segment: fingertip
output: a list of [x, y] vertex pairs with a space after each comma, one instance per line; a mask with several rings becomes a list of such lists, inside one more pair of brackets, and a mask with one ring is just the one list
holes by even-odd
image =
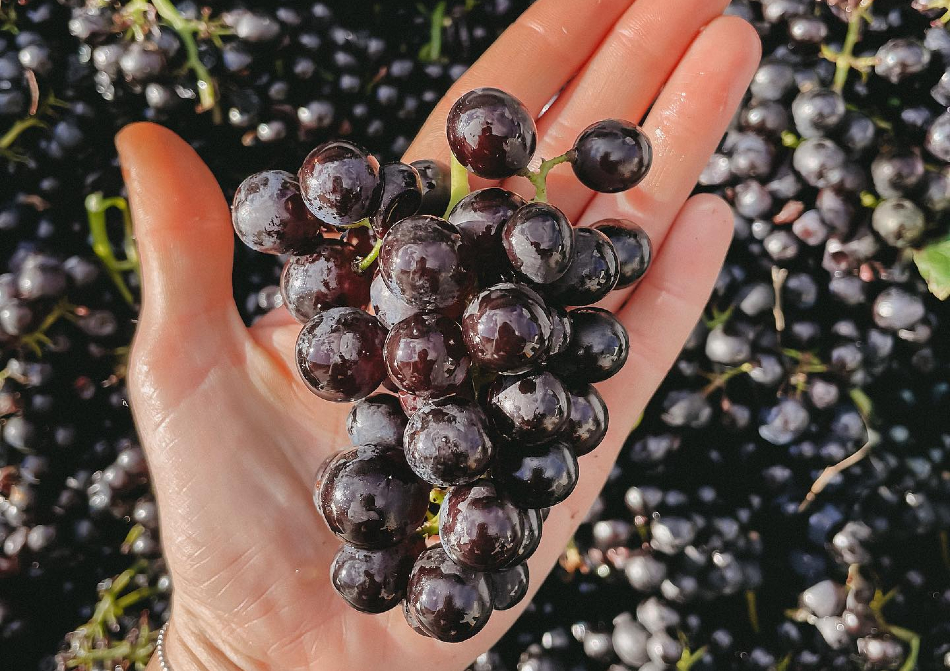
[[699, 194], [690, 198], [686, 203], [680, 214], [679, 220], [683, 222], [690, 222], [696, 230], [716, 246], [717, 252], [720, 247], [724, 252], [731, 242], [734, 232], [733, 212], [729, 204], [719, 196], [712, 194]]

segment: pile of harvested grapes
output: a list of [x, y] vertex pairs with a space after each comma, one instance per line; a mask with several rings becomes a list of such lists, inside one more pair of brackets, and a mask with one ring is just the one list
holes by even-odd
[[[621, 367], [628, 343], [616, 320], [589, 305], [613, 287], [634, 284], [647, 270], [652, 249], [631, 221], [575, 230], [542, 196], [532, 203], [500, 189], [453, 191], [453, 166], [492, 177], [533, 169], [534, 123], [508, 95], [484, 90], [462, 98], [452, 115], [482, 115], [499, 104], [519, 119], [507, 151], [472, 152], [448, 126], [456, 166], [447, 155], [408, 165], [397, 161], [443, 93], [528, 5], [530, 0], [424, 0], [420, 2], [235, 0], [1, 0], [0, 5], [0, 667], [20, 670], [144, 668], [167, 612], [172, 587], [164, 567], [149, 474], [128, 409], [125, 372], [139, 304], [138, 256], [112, 137], [125, 123], [146, 119], [169, 126], [193, 145], [235, 203], [235, 229], [260, 255], [240, 244], [235, 251], [234, 298], [248, 323], [272, 309], [287, 309], [304, 326], [297, 350], [302, 374], [317, 395], [356, 401], [346, 425], [355, 446], [330, 460], [318, 478], [317, 505], [344, 544], [332, 566], [332, 582], [345, 600], [367, 612], [398, 606], [423, 635], [460, 641], [523, 596], [529, 578], [522, 562], [541, 533], [545, 508], [563, 500], [606, 427], [607, 412], [593, 385]], [[735, 239], [704, 316], [632, 434], [597, 502], [516, 626], [473, 663], [473, 671], [950, 670], [950, 103], [950, 4], [945, 0], [734, 0], [726, 11], [752, 22], [763, 40], [763, 59], [738, 115], [696, 187], [727, 199], [735, 213]], [[627, 189], [649, 168], [649, 146], [630, 121], [599, 123], [561, 160], [594, 190]], [[398, 475], [404, 505], [384, 528], [361, 525], [342, 512], [340, 493], [372, 484], [369, 473]], [[585, 146], [602, 133], [628, 135], [642, 162], [617, 182], [585, 160]], [[320, 181], [342, 163], [362, 168], [359, 198], [330, 202]], [[344, 331], [373, 353], [340, 370], [314, 354]], [[253, 238], [254, 217], [275, 204], [295, 208], [301, 228]], [[457, 589], [475, 596], [478, 613], [431, 612], [418, 606]], [[468, 543], [473, 515], [487, 506], [501, 529]], [[437, 366], [413, 358], [420, 343], [440, 348]], [[514, 438], [526, 446], [513, 461], [495, 443]], [[490, 323], [511, 325], [504, 337], [485, 338]], [[406, 255], [424, 247], [424, 273]], [[544, 421], [529, 411], [544, 403]]]

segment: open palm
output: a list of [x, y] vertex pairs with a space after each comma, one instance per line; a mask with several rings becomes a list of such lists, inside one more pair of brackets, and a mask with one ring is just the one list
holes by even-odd
[[[160, 509], [164, 545], [175, 591], [166, 655], [175, 671], [194, 669], [387, 669], [408, 671], [421, 664], [446, 670], [461, 669], [509, 628], [520, 609], [495, 613], [484, 632], [463, 644], [445, 644], [413, 634], [398, 608], [380, 617], [356, 613], [331, 591], [327, 569], [338, 545], [312, 505], [312, 475], [325, 456], [349, 444], [343, 425], [348, 406], [321, 402], [299, 381], [292, 355], [299, 325], [281, 308], [247, 330], [232, 301], [230, 282], [233, 238], [228, 207], [211, 173], [184, 142], [160, 126], [136, 123], [117, 137], [145, 273], [143, 306], [130, 369], [133, 411], [151, 466]], [[726, 204], [710, 195], [686, 199], [727, 125], [758, 62], [758, 43], [752, 27], [737, 19], [720, 16], [728, 0], [539, 0], [448, 93], [408, 152], [407, 160], [450, 157], [443, 133], [447, 106], [464, 91], [485, 85], [514, 93], [537, 117], [554, 95], [561, 93], [539, 121], [539, 154], [548, 157], [562, 154], [586, 125], [601, 118], [641, 119], [654, 147], [654, 170], [636, 190], [618, 195], [594, 195], [579, 184], [569, 170], [555, 170], [549, 181], [550, 197], [578, 226], [608, 217], [630, 218], [647, 229], [658, 251], [652, 269], [634, 291], [614, 292], [606, 302], [630, 331], [631, 354], [623, 373], [598, 387], [611, 410], [611, 428], [602, 446], [581, 460], [581, 482], [566, 503], [551, 511], [540, 548], [529, 562], [536, 589], [600, 489], [630, 429], [675, 358], [701, 312], [730, 240], [733, 219]], [[504, 186], [530, 195], [529, 183], [516, 177]]]

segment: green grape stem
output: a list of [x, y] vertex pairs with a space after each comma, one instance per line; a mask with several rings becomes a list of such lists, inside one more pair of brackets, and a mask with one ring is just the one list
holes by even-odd
[[[133, 272], [140, 277], [140, 268], [129, 207], [127, 201], [122, 197], [104, 198], [100, 191], [87, 196], [85, 203], [93, 250], [104, 266], [110, 277], [122, 296], [130, 306], [135, 307], [135, 300], [122, 274], [124, 272]], [[126, 258], [123, 262], [116, 258], [107, 230], [106, 213], [112, 206], [122, 213], [124, 228], [123, 246]]]
[[570, 150], [566, 153], [551, 159], [542, 160], [537, 172], [526, 169], [519, 173], [519, 175], [526, 178], [531, 182], [535, 189], [535, 195], [534, 202], [548, 203], [547, 184], [548, 173], [555, 167], [563, 163], [572, 161], [575, 155], [573, 150]]
[[450, 178], [451, 190], [449, 203], [444, 216], [446, 219], [460, 200], [471, 192], [469, 181], [469, 175], [467, 170], [458, 160], [453, 153], [451, 159]]
[[445, 15], [447, 4], [446, 0], [441, 0], [433, 9], [430, 16], [430, 37], [429, 42], [420, 49], [419, 55], [419, 59], [424, 62], [436, 62], [441, 58], [443, 27], [445, 20]]
[[840, 93], [844, 90], [851, 69], [856, 69], [862, 72], [867, 72], [875, 64], [875, 58], [854, 58], [854, 50], [861, 37], [861, 23], [869, 18], [868, 11], [875, 0], [862, 0], [849, 17], [847, 33], [841, 51], [835, 52], [823, 45], [821, 51], [823, 57], [836, 65], [833, 89]]
[[377, 259], [383, 243], [383, 238], [379, 237], [376, 241], [372, 250], [362, 259], [360, 261], [357, 267], [359, 273], [363, 273], [367, 271]]
[[192, 70], [196, 77], [199, 99], [199, 112], [215, 110], [215, 123], [219, 122], [216, 102], [217, 98], [215, 82], [212, 76], [200, 59], [195, 34], [201, 30], [201, 24], [187, 19], [182, 15], [170, 0], [150, 0], [156, 11], [179, 35], [186, 49], [187, 67]]

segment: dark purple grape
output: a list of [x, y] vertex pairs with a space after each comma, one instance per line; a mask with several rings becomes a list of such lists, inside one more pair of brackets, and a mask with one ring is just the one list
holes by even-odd
[[594, 123], [582, 132], [575, 141], [571, 163], [575, 174], [582, 183], [592, 190], [607, 193], [621, 192], [636, 186], [647, 175], [652, 163], [652, 146], [647, 136], [637, 125], [622, 120], [608, 119]]
[[398, 322], [420, 312], [422, 308], [410, 306], [389, 290], [381, 276], [377, 272], [372, 281], [370, 287], [370, 302], [376, 316], [383, 326], [389, 329]]
[[549, 204], [532, 202], [519, 209], [503, 226], [501, 236], [502, 244], [511, 266], [522, 276], [537, 284], [550, 284], [567, 273], [575, 255], [575, 232], [567, 218], [560, 210]]
[[300, 188], [293, 175], [285, 171], [271, 170], [254, 174], [243, 181], [235, 193], [232, 206], [232, 222], [236, 233], [243, 243], [257, 251], [270, 254], [305, 254], [317, 248], [322, 241], [321, 223], [306, 207], [301, 197]]
[[418, 213], [442, 217], [446, 213], [450, 200], [451, 192], [450, 171], [448, 166], [439, 161], [425, 159], [412, 162], [410, 165], [417, 169], [421, 179], [422, 189], [422, 201]]
[[524, 534], [518, 550], [509, 562], [504, 568], [510, 568], [524, 563], [532, 556], [539, 546], [541, 541], [543, 521], [546, 518], [548, 509], [543, 510], [531, 509], [524, 510], [525, 518]]
[[479, 176], [491, 179], [502, 179], [516, 174], [527, 167], [536, 148], [537, 140], [537, 129], [534, 119], [522, 103], [506, 92], [492, 88], [480, 88], [465, 93], [456, 101], [447, 116], [447, 136], [450, 148], [458, 161], [469, 170]]
[[573, 262], [564, 274], [556, 281], [546, 287], [549, 295], [555, 301], [565, 306], [577, 306], [590, 305], [599, 301], [615, 288], [620, 277], [620, 267], [617, 253], [608, 237], [600, 231], [590, 228], [580, 228], [575, 230], [575, 253]]
[[619, 280], [615, 288], [619, 289], [631, 286], [641, 279], [648, 269], [652, 260], [652, 243], [646, 231], [641, 227], [633, 222], [623, 219], [605, 219], [596, 223], [591, 227], [605, 234], [612, 244], [617, 254], [620, 274]]
[[514, 505], [491, 480], [481, 480], [474, 483], [450, 488], [441, 506], [439, 517], [439, 535], [441, 543], [449, 557], [458, 564], [480, 571], [491, 571], [507, 565], [517, 553], [523, 541], [525, 525], [525, 513]]
[[337, 402], [358, 400], [373, 392], [381, 383], [386, 375], [386, 366], [383, 357], [383, 349], [386, 333], [376, 318], [357, 308], [341, 307], [327, 310], [318, 314], [303, 327], [296, 341], [296, 360], [302, 379], [313, 392], [324, 399]]
[[557, 357], [550, 360], [549, 365], [567, 380], [573, 383], [594, 383], [608, 379], [620, 371], [626, 361], [629, 350], [629, 340], [625, 327], [609, 312], [599, 308], [581, 308], [570, 312], [573, 334], [567, 350]]
[[399, 162], [384, 164], [380, 170], [380, 178], [382, 187], [379, 211], [373, 216], [373, 227], [378, 235], [382, 235], [391, 228], [393, 224], [418, 212], [422, 202], [422, 184], [420, 176], [416, 169], [410, 165]]
[[365, 307], [369, 301], [371, 279], [368, 272], [361, 274], [357, 267], [357, 252], [355, 248], [340, 242], [327, 241], [311, 255], [291, 257], [286, 263], [281, 276], [280, 290], [284, 305], [297, 321], [305, 323], [318, 313], [332, 307]]
[[471, 359], [465, 346], [459, 325], [451, 319], [436, 313], [418, 313], [394, 325], [385, 340], [385, 362], [391, 379], [402, 390], [418, 395], [431, 398], [445, 396], [458, 392], [468, 382]]
[[329, 225], [338, 226], [353, 224], [376, 213], [379, 206], [381, 194], [380, 169], [376, 159], [354, 144], [340, 140], [325, 143], [312, 151], [305, 159], [298, 173], [301, 194], [305, 204], [316, 217]]
[[516, 193], [497, 187], [490, 187], [472, 192], [459, 201], [447, 218], [460, 232], [466, 249], [474, 261], [474, 265], [480, 276], [485, 277], [508, 267], [507, 259], [499, 243], [500, 231], [515, 212], [525, 205], [525, 200]]
[[525, 447], [510, 445], [499, 451], [499, 457], [492, 471], [493, 476], [502, 487], [512, 502], [521, 507], [534, 509], [554, 506], [566, 499], [575, 488], [579, 475], [577, 460], [570, 447], [562, 441], [553, 441], [541, 445]]
[[549, 306], [548, 311], [552, 326], [551, 336], [547, 356], [554, 356], [566, 350], [571, 339], [572, 333], [572, 327], [569, 314], [565, 309], [558, 307], [553, 307]]
[[429, 486], [417, 477], [407, 465], [403, 451], [397, 448], [369, 445], [354, 448], [333, 459], [323, 477], [315, 497], [318, 509], [332, 532], [351, 545], [364, 548], [380, 548], [389, 547], [402, 541], [419, 528], [425, 520], [429, 499]]
[[408, 420], [397, 397], [389, 394], [374, 394], [354, 404], [347, 416], [346, 423], [347, 432], [354, 445], [375, 445], [397, 447], [403, 447], [403, 436]]
[[560, 380], [547, 370], [514, 376], [503, 375], [494, 381], [488, 389], [487, 410], [497, 430], [510, 439], [528, 444], [537, 444], [556, 438], [566, 425], [570, 413], [569, 396]]
[[336, 554], [330, 568], [331, 584], [340, 596], [355, 609], [370, 613], [382, 613], [398, 605], [404, 596], [415, 560], [425, 549], [425, 542], [421, 535], [413, 535], [399, 545], [377, 550], [362, 549], [344, 544]]
[[575, 455], [579, 457], [587, 454], [594, 450], [602, 441], [606, 434], [609, 422], [608, 408], [600, 393], [591, 385], [586, 385], [574, 390], [569, 390], [571, 412], [563, 438], [570, 444]]
[[503, 611], [511, 608], [518, 604], [526, 595], [529, 587], [529, 570], [527, 564], [522, 563], [512, 568], [492, 573], [490, 575], [494, 604], [494, 610]]
[[386, 235], [379, 256], [379, 271], [389, 290], [408, 304], [422, 308], [446, 308], [462, 300], [471, 288], [473, 280], [464, 264], [461, 235], [450, 223], [436, 217], [417, 215], [395, 224]]
[[445, 487], [473, 482], [486, 472], [495, 453], [495, 448], [488, 433], [488, 419], [476, 401], [454, 396], [436, 400], [420, 407], [412, 416], [405, 431], [405, 449], [407, 461], [415, 473], [427, 482], [436, 486]]
[[487, 370], [501, 372], [522, 372], [545, 356], [549, 351], [552, 333], [552, 323], [546, 308], [534, 298], [534, 291], [524, 291], [519, 284], [498, 284], [480, 293], [467, 307], [462, 318], [462, 332], [467, 347], [477, 365]]
[[460, 642], [471, 638], [484, 628], [493, 610], [493, 598], [488, 575], [459, 565], [452, 561], [441, 546], [435, 546], [428, 549], [417, 559], [410, 576], [406, 597], [405, 615], [407, 620], [413, 628], [443, 642]]

